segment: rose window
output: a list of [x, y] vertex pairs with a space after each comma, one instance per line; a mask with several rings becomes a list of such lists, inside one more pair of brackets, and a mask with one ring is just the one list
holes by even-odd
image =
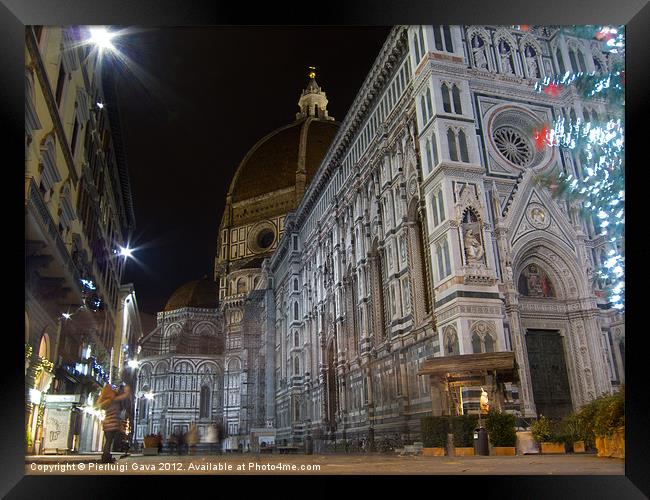
[[494, 131], [493, 136], [494, 143], [499, 153], [511, 162], [522, 167], [527, 166], [533, 158], [533, 152], [529, 141], [518, 131], [510, 127], [502, 127]]

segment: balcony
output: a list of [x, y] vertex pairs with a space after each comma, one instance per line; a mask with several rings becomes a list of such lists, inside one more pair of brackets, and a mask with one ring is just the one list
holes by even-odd
[[[80, 286], [80, 275], [62, 238], [46, 204], [32, 177], [26, 177], [26, 221], [25, 231], [27, 266], [27, 272], [32, 271], [38, 278], [33, 285], [39, 286], [49, 283], [54, 285], [51, 296], [56, 298], [63, 304], [82, 304], [82, 294]], [[34, 290], [39, 296], [38, 290]]]

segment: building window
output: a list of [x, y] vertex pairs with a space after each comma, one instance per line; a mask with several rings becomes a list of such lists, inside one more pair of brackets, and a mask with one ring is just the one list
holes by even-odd
[[435, 46], [436, 50], [440, 51], [453, 52], [453, 46], [450, 27], [447, 25], [442, 26], [438, 25], [433, 26]]
[[451, 113], [452, 111], [451, 106], [451, 102], [449, 88], [447, 84], [443, 83], [441, 86], [442, 99], [443, 103], [443, 110], [447, 113]]
[[70, 145], [71, 151], [71, 153], [74, 159], [75, 154], [77, 138], [78, 138], [79, 123], [76, 117], [75, 118], [72, 134]]
[[420, 51], [423, 57], [425, 53], [426, 53], [424, 39], [424, 32], [422, 26], [420, 26], [419, 31]]
[[294, 312], [293, 316], [296, 321], [299, 319], [299, 307], [297, 302], [294, 302]]
[[439, 190], [438, 193], [437, 197], [440, 220], [442, 223], [445, 219], [445, 215], [443, 199], [443, 195], [442, 190]]
[[474, 332], [472, 335], [472, 347], [473, 353], [480, 353], [482, 352], [481, 345], [481, 340], [478, 334]]
[[432, 99], [431, 94], [430, 89], [431, 88], [427, 87], [426, 94], [427, 115], [427, 122], [433, 115]]
[[293, 289], [294, 291], [298, 291], [299, 290], [299, 286], [298, 279], [296, 278], [294, 278], [293, 283]]
[[437, 205], [438, 201], [435, 193], [431, 195], [431, 209], [433, 221], [433, 226], [434, 228], [438, 226], [440, 222], [439, 217], [439, 213]]
[[566, 70], [561, 51], [559, 47], [556, 50], [556, 58], [558, 66], [559, 74], [563, 76], [566, 72]]
[[419, 46], [416, 34], [414, 34], [412, 40], [415, 52], [416, 64], [416, 65], [420, 62], [421, 58], [421, 54], [419, 48]]
[[450, 159], [453, 161], [458, 161], [458, 157], [456, 140], [456, 136], [453, 130], [450, 127], [447, 132], [448, 147], [449, 151]]
[[210, 389], [207, 385], [202, 385], [200, 392], [200, 418], [210, 418]]
[[469, 162], [469, 158], [468, 154], [467, 143], [465, 134], [463, 130], [460, 130], [458, 134], [461, 161], [464, 162]]
[[454, 112], [457, 114], [462, 114], [462, 109], [460, 95], [460, 91], [457, 85], [453, 85], [452, 90], [453, 103], [454, 107]]
[[56, 102], [58, 107], [60, 108], [63, 94], [63, 89], [65, 85], [65, 70], [62, 62], [59, 67], [59, 71], [57, 80], [56, 91]]

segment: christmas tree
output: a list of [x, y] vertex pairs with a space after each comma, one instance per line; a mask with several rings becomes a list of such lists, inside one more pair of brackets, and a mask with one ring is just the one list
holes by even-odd
[[[606, 105], [605, 117], [584, 113], [584, 119], [577, 118], [573, 112], [570, 117], [559, 116], [553, 124], [531, 132], [537, 148], [556, 147], [569, 153], [577, 163], [576, 174], [560, 172], [539, 179], [541, 183], [550, 188], [555, 198], [566, 201], [577, 210], [584, 220], [592, 219], [597, 235], [605, 239], [606, 253], [594, 273], [594, 280], [604, 292], [612, 307], [620, 310], [624, 309], [625, 288], [624, 273], [625, 269], [624, 246], [625, 197], [624, 178], [624, 98], [625, 76], [623, 63], [625, 46], [623, 27], [596, 26], [562, 27], [565, 36], [600, 41], [604, 51], [615, 55], [609, 58], [609, 64], [606, 71], [603, 64], [596, 64], [597, 71], [589, 73], [568, 71], [564, 74], [548, 77], [536, 84], [536, 90], [556, 97], [572, 88], [579, 97], [586, 101], [593, 100]], [[584, 67], [584, 59], [577, 64], [572, 57], [572, 67]]]

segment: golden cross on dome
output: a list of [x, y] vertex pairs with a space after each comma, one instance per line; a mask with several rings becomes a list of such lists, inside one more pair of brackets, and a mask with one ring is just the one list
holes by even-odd
[[312, 66], [310, 66], [309, 69], [310, 71], [308, 75], [311, 79], [314, 79], [316, 75], [315, 70], [316, 68]]

